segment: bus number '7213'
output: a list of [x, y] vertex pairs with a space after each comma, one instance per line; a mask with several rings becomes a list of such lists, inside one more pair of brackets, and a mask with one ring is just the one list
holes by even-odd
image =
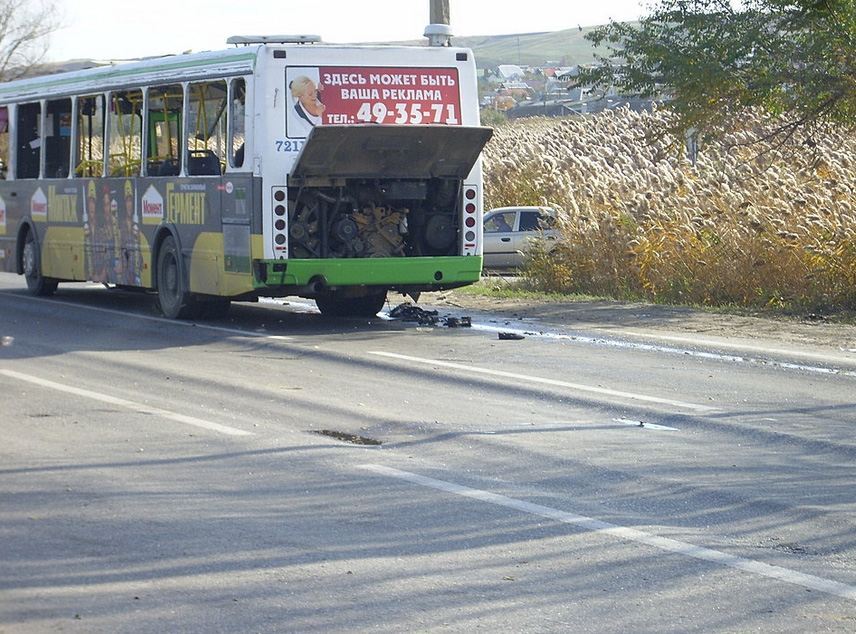
[[298, 152], [302, 148], [305, 143], [305, 140], [276, 140], [275, 143], [277, 152]]

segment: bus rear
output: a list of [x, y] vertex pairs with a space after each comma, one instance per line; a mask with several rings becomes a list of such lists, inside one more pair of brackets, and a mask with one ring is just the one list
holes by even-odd
[[380, 309], [389, 290], [410, 294], [456, 287], [478, 281], [482, 260], [482, 183], [479, 155], [492, 130], [479, 127], [476, 70], [470, 50], [450, 47], [354, 47], [306, 44], [298, 46], [266, 45], [260, 52], [256, 68], [254, 150], [256, 173], [261, 175], [263, 257], [253, 260], [254, 285], [260, 295], [296, 294], [315, 299], [324, 314], [372, 315]]

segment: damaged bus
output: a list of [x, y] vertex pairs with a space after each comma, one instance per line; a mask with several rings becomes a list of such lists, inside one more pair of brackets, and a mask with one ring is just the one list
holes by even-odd
[[323, 44], [314, 36], [230, 37], [231, 50], [173, 56], [15, 81], [0, 85], [0, 270], [22, 273], [32, 294], [49, 295], [64, 281], [94, 281], [117, 287], [153, 291], [165, 317], [184, 318], [225, 313], [231, 301], [294, 295], [314, 299], [323, 314], [371, 316], [381, 309], [389, 290], [412, 295], [477, 282], [482, 262], [482, 183], [479, 156], [492, 131], [479, 125], [476, 70], [471, 50], [452, 47], [339, 46]]

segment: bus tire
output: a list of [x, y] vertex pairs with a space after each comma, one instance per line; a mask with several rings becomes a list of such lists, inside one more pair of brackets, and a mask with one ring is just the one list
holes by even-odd
[[30, 293], [36, 296], [51, 296], [56, 290], [58, 285], [58, 281], [54, 279], [42, 276], [41, 271], [41, 264], [39, 247], [35, 237], [32, 231], [27, 231], [25, 236], [22, 254], [22, 267], [28, 289]]
[[315, 299], [316, 304], [322, 315], [329, 317], [374, 317], [382, 309], [386, 299], [386, 290], [356, 297], [345, 297], [333, 291], [318, 295]]
[[169, 236], [163, 240], [158, 251], [157, 264], [157, 299], [159, 307], [164, 316], [171, 319], [189, 319], [195, 316], [196, 305], [187, 287], [179, 259], [180, 254], [173, 237]]

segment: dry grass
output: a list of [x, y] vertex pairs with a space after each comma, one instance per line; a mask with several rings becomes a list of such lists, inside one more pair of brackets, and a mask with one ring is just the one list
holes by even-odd
[[770, 122], [759, 116], [746, 116], [737, 128], [704, 145], [695, 166], [674, 150], [673, 140], [646, 141], [665, 112], [637, 113], [622, 110], [584, 117], [525, 120], [500, 127], [485, 152], [486, 208], [518, 204], [550, 205], [560, 211], [563, 240], [553, 253], [534, 252], [525, 273], [532, 284], [546, 291], [585, 293], [623, 298], [640, 297], [662, 302], [780, 308], [825, 312], [856, 309], [856, 138], [830, 131], [816, 148], [795, 146], [758, 156], [760, 146], [748, 143], [762, 137]]

